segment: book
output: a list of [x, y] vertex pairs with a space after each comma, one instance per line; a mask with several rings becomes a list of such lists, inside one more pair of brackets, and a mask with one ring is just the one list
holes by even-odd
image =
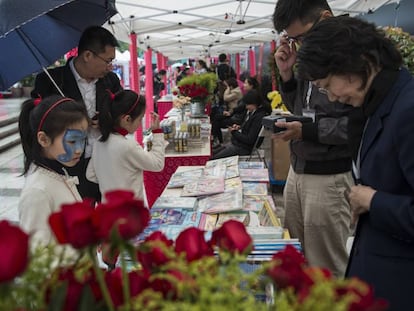
[[224, 192], [224, 185], [225, 185], [223, 177], [202, 177], [190, 183], [185, 184], [182, 191], [180, 196], [205, 196]]
[[211, 214], [217, 213], [230, 212], [230, 211], [241, 210], [243, 207], [243, 196], [241, 191], [236, 189], [234, 190], [213, 195], [202, 198], [199, 199], [198, 206], [198, 211]]
[[152, 207], [154, 209], [180, 208], [193, 210], [197, 208], [197, 198], [195, 197], [187, 197], [167, 196], [161, 196], [157, 198]]
[[218, 159], [212, 160], [207, 161], [205, 165], [206, 168], [215, 166], [220, 164], [224, 164], [226, 166], [238, 165], [239, 160], [239, 156], [237, 155], [233, 156]]
[[226, 213], [222, 213], [218, 214], [218, 218], [216, 224], [216, 229], [222, 226], [222, 224], [229, 220], [236, 220], [241, 222], [245, 224], [246, 226], [246, 223], [247, 213], [243, 212], [230, 212]]
[[176, 172], [171, 175], [170, 179], [166, 187], [167, 188], [180, 188], [184, 186], [185, 184], [190, 183], [194, 180], [199, 179], [203, 174], [203, 168], [195, 168], [197, 169], [188, 170], [180, 172]]
[[212, 231], [215, 229], [217, 220], [218, 218], [218, 214], [210, 214], [202, 213], [198, 228], [202, 230], [208, 231]]
[[227, 166], [221, 163], [218, 164], [210, 167], [206, 167], [203, 169], [203, 173], [202, 176], [205, 177], [220, 177], [225, 178], [227, 169]]
[[261, 211], [264, 206], [264, 202], [266, 201], [266, 198], [262, 196], [243, 196], [243, 211], [250, 211], [258, 213]]
[[268, 186], [266, 183], [248, 182], [242, 182], [243, 191], [243, 195], [246, 196], [267, 196], [268, 194]]
[[265, 169], [264, 162], [248, 161], [240, 161], [238, 165], [239, 169]]
[[249, 168], [245, 169], [239, 169], [240, 179], [241, 177], [242, 182], [262, 182], [269, 183], [269, 174], [268, 169], [258, 169]]
[[233, 177], [235, 178], [225, 179], [225, 188], [224, 192], [226, 192], [234, 190], [239, 190], [241, 193], [243, 190], [242, 183], [240, 177]]
[[281, 227], [281, 223], [274, 210], [269, 203], [269, 200], [266, 200], [262, 209], [259, 213], [258, 218], [259, 216], [260, 225], [263, 226], [270, 226]]
[[226, 170], [225, 179], [228, 179], [232, 178], [240, 176], [239, 175], [239, 169], [238, 165], [229, 165]]
[[271, 240], [276, 239], [282, 239], [283, 235], [283, 231], [284, 231], [282, 227], [267, 226], [263, 226], [253, 227], [248, 226], [247, 225], [246, 230], [254, 240], [257, 239], [267, 239]]

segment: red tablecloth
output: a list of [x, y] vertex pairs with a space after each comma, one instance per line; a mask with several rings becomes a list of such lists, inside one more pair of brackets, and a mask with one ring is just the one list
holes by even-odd
[[179, 166], [204, 166], [207, 161], [209, 160], [210, 156], [202, 155], [204, 156], [187, 156], [183, 155], [178, 157], [166, 157], [164, 169], [160, 172], [144, 172], [144, 181], [148, 203], [151, 208], [156, 199], [160, 196], [167, 184], [170, 178]]

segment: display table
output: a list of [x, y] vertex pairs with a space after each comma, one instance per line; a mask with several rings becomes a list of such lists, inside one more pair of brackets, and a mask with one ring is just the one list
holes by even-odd
[[164, 169], [160, 172], [152, 172], [144, 171], [144, 183], [149, 207], [151, 207], [155, 201], [161, 194], [166, 186], [170, 178], [179, 166], [204, 166], [206, 162], [210, 159], [211, 153], [211, 146], [210, 139], [204, 139], [201, 144], [194, 146], [189, 146], [188, 152], [182, 153], [174, 152], [171, 147], [166, 149], [165, 164]]

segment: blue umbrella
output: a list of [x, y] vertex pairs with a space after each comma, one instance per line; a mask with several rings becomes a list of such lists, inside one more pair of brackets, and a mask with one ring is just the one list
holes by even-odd
[[0, 0], [0, 90], [5, 90], [18, 81], [29, 74], [42, 70], [47, 72], [46, 67], [53, 63], [68, 51], [76, 46], [84, 29], [92, 25], [101, 25], [117, 12], [115, 6], [115, 0], [43, 0], [39, 1], [27, 0]]

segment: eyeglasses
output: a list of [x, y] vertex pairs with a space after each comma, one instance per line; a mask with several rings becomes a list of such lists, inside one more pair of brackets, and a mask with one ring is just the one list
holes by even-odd
[[286, 35], [286, 39], [290, 42], [288, 43], [300, 42], [304, 39], [308, 32], [310, 32], [321, 19], [322, 17], [322, 15], [320, 15], [313, 23], [311, 27], [305, 32], [297, 36], [288, 36], [285, 30]]
[[116, 60], [115, 59], [107, 60], [98, 55], [97, 53], [91, 50], [90, 50], [94, 55], [95, 56], [105, 62], [107, 66], [112, 65], [114, 64], [112, 63]]

